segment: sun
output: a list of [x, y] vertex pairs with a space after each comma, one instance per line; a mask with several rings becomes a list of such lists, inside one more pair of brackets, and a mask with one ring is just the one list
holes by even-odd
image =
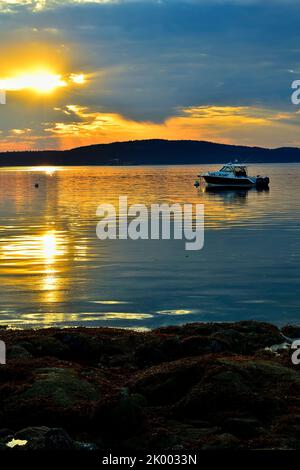
[[57, 74], [53, 74], [46, 72], [41, 72], [24, 77], [24, 82], [28, 84], [27, 88], [30, 88], [38, 93], [52, 93], [55, 89], [67, 86], [67, 82], [62, 79], [61, 75]]
[[85, 84], [85, 78], [84, 74], [76, 74], [72, 73], [69, 77], [64, 77], [60, 74], [52, 72], [43, 68], [42, 70], [35, 70], [31, 72], [21, 73], [13, 77], [2, 79], [0, 79], [0, 90], [11, 91], [15, 91], [30, 90], [40, 94], [49, 94], [60, 88], [68, 87], [72, 83], [77, 85], [81, 85]]
[[58, 88], [67, 86], [67, 82], [63, 79], [61, 75], [50, 72], [46, 70], [39, 70], [37, 71], [21, 74], [11, 78], [7, 78], [0, 81], [0, 89], [8, 91], [18, 91], [28, 89], [32, 90], [38, 93], [50, 93]]

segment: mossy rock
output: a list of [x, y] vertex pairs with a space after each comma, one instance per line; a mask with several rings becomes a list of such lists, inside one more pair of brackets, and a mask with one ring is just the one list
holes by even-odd
[[46, 368], [37, 370], [37, 377], [32, 386], [22, 393], [20, 398], [24, 400], [29, 399], [48, 399], [58, 407], [71, 407], [82, 401], [96, 401], [99, 397], [99, 391], [91, 384], [85, 380], [80, 378], [72, 369], [60, 368]]
[[63, 358], [68, 355], [68, 347], [59, 340], [51, 336], [44, 336], [40, 335], [32, 338], [25, 342], [19, 344], [35, 357], [46, 357], [44, 356]]
[[7, 358], [9, 361], [16, 360], [22, 361], [24, 360], [28, 360], [32, 359], [32, 355], [26, 348], [21, 345], [17, 344], [15, 344], [8, 349], [7, 354]]
[[203, 377], [187, 394], [178, 407], [182, 413], [192, 416], [216, 415], [216, 412], [229, 412], [234, 413], [239, 411], [253, 417], [259, 417], [266, 420], [272, 419], [289, 407], [297, 403], [297, 398], [300, 388], [300, 376], [298, 372], [278, 364], [260, 360], [247, 360], [219, 359], [207, 367], [206, 372]]

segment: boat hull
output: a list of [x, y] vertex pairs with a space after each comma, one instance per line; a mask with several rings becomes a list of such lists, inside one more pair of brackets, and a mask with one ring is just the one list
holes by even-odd
[[254, 182], [247, 178], [236, 178], [224, 177], [208, 175], [202, 175], [203, 180], [205, 181], [208, 186], [215, 187], [241, 188], [250, 188], [256, 185], [256, 182]]

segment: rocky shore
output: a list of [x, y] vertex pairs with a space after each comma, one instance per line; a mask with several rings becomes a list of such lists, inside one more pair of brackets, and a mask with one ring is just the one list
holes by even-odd
[[157, 450], [179, 451], [235, 449], [300, 449], [300, 366], [292, 364], [290, 347], [273, 347], [285, 342], [286, 338], [300, 338], [300, 328], [288, 326], [281, 330], [269, 323], [250, 322], [205, 324], [197, 323], [180, 326], [171, 326], [144, 333], [127, 330], [92, 328], [29, 330], [16, 330], [0, 329], [0, 339], [7, 344], [7, 364], [0, 366], [0, 449], [6, 452], [47, 449], [59, 450], [94, 449], [104, 450], [114, 448], [130, 452]]

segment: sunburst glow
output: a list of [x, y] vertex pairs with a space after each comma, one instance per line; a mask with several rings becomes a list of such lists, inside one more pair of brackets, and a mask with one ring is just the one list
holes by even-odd
[[84, 74], [72, 74], [66, 78], [59, 74], [44, 70], [38, 70], [32, 72], [22, 73], [14, 77], [0, 79], [0, 90], [11, 91], [31, 90], [41, 94], [49, 94], [60, 88], [66, 87], [70, 84], [83, 85], [86, 80]]
[[70, 77], [70, 79], [73, 83], [78, 84], [80, 85], [85, 83], [86, 82], [86, 78], [84, 74], [71, 74]]
[[26, 89], [30, 89], [35, 91], [39, 93], [50, 93], [58, 88], [67, 86], [67, 82], [63, 80], [61, 75], [52, 73], [45, 71], [40, 71], [26, 74], [22, 74], [16, 77], [0, 80], [0, 89], [8, 91], [18, 91]]

